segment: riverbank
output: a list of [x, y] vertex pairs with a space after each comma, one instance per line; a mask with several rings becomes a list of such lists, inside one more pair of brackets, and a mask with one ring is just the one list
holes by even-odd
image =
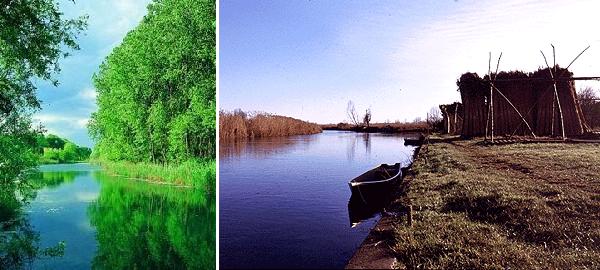
[[[397, 192], [396, 200], [386, 209], [390, 214], [384, 215], [346, 267], [445, 268], [595, 268], [600, 265], [600, 174], [597, 169], [600, 164], [600, 144], [516, 144], [485, 146], [478, 140], [441, 140], [423, 147], [413, 166], [411, 174], [405, 178], [404, 187]], [[409, 225], [408, 210], [412, 206], [412, 225]]]
[[190, 160], [176, 165], [170, 164], [165, 165], [149, 163], [134, 163], [123, 161], [118, 162], [108, 161], [101, 161], [95, 160], [94, 163], [98, 164], [109, 174], [130, 178], [137, 180], [160, 184], [166, 184], [187, 187], [201, 188], [210, 193], [214, 193], [216, 185], [216, 161], [211, 161], [203, 162]]

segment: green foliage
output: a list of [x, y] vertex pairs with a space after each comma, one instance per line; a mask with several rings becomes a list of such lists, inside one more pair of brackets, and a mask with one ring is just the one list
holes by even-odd
[[63, 139], [55, 135], [51, 134], [50, 134], [46, 136], [46, 143], [44, 144], [48, 145], [47, 147], [58, 149], [63, 149], [65, 145], [66, 141]]
[[[88, 160], [91, 154], [91, 149], [86, 147], [80, 147], [67, 140], [51, 134], [46, 136], [40, 135], [36, 137], [37, 146], [41, 151], [40, 163], [43, 164], [70, 163]], [[49, 147], [42, 147], [45, 145]]]
[[22, 176], [26, 173], [25, 169], [35, 166], [38, 156], [32, 149], [34, 137], [33, 133], [25, 131], [16, 134], [6, 135], [0, 133], [0, 185], [12, 185], [13, 182], [17, 180], [25, 180]]
[[95, 153], [101, 160], [163, 163], [168, 162], [179, 162], [193, 158], [214, 159], [216, 150], [216, 131], [215, 72], [216, 55], [215, 18], [215, 1], [191, 0], [157, 0], [148, 6], [148, 13], [140, 24], [124, 38], [122, 44], [115, 48], [100, 67], [99, 71], [94, 77], [94, 83], [98, 93], [97, 101], [99, 109], [92, 116], [89, 127], [90, 133], [97, 141]]
[[214, 188], [216, 184], [216, 163], [214, 160], [206, 162], [201, 162], [193, 160], [189, 160], [176, 165], [165, 165], [142, 162], [138, 163], [122, 162], [124, 161], [117, 162], [103, 161], [102, 164], [106, 171], [112, 174], [128, 177], [142, 179], [153, 182], [163, 182], [177, 185], [192, 186], [207, 191], [214, 192]]
[[98, 249], [92, 263], [94, 269], [216, 269], [216, 210], [214, 197], [208, 197], [201, 190], [193, 189], [167, 188], [163, 186], [142, 184], [132, 181], [122, 181], [98, 171], [94, 177], [103, 182], [98, 200], [88, 208], [91, 223], [97, 230]]
[[0, 180], [4, 182], [13, 180], [22, 174], [22, 171], [35, 165], [37, 156], [35, 155], [36, 135], [31, 124], [31, 114], [40, 108], [40, 103], [36, 96], [36, 88], [33, 80], [50, 80], [54, 85], [58, 83], [54, 77], [60, 70], [58, 62], [61, 57], [66, 56], [65, 50], [72, 50], [79, 49], [74, 39], [86, 26], [86, 18], [64, 19], [62, 14], [58, 8], [58, 2], [54, 0], [13, 0], [0, 3]]

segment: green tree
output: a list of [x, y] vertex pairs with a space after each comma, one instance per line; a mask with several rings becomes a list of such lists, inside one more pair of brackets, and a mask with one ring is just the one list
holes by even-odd
[[66, 141], [63, 139], [55, 135], [51, 134], [50, 134], [46, 136], [46, 140], [48, 145], [48, 147], [58, 149], [63, 149], [65, 145]]
[[74, 50], [79, 49], [74, 39], [86, 26], [86, 18], [65, 19], [59, 9], [57, 1], [51, 0], [13, 0], [0, 2], [0, 149], [4, 149], [0, 154], [0, 179], [11, 181], [21, 174], [23, 170], [35, 164], [35, 156], [31, 155], [36, 143], [36, 132], [32, 129], [31, 114], [40, 108], [40, 103], [36, 95], [36, 87], [33, 80], [46, 80], [58, 85], [55, 75], [60, 71], [58, 60], [67, 55], [66, 50]]
[[179, 162], [190, 158], [215, 159], [216, 139], [215, 64], [216, 60], [215, 13], [215, 2], [200, 0], [157, 0], [148, 6], [148, 13], [140, 24], [124, 38], [122, 44], [115, 48], [100, 67], [99, 71], [94, 77], [94, 83], [98, 93], [98, 111], [92, 115], [89, 130], [97, 142], [95, 151], [101, 159], [156, 162]]
[[61, 162], [72, 162], [76, 161], [77, 157], [77, 146], [74, 144], [70, 142], [67, 142], [61, 152], [62, 159]]

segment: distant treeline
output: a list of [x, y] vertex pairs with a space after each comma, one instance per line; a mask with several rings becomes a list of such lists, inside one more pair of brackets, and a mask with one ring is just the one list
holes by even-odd
[[317, 124], [312, 123], [300, 120], [294, 118], [264, 113], [254, 113], [250, 114], [238, 109], [232, 112], [220, 111], [219, 130], [219, 135], [220, 139], [248, 138], [259, 137], [265, 137], [284, 136], [308, 134], [313, 134], [322, 132], [321, 127]]
[[70, 141], [52, 134], [47, 135], [39, 134], [36, 137], [35, 150], [40, 157], [39, 159], [39, 163], [44, 164], [70, 163], [88, 160], [92, 151], [89, 147], [81, 147]]
[[419, 119], [417, 119], [413, 122], [404, 122], [382, 123], [374, 123], [369, 125], [369, 127], [363, 126], [359, 126], [351, 124], [345, 123], [331, 124], [327, 124], [321, 125], [322, 129], [327, 130], [340, 130], [345, 131], [368, 132], [374, 132], [395, 133], [418, 132], [422, 132], [427, 131], [430, 125], [426, 122]]

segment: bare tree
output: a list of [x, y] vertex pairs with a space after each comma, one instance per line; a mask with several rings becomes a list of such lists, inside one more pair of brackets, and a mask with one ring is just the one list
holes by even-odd
[[368, 109], [367, 109], [363, 118], [363, 124], [367, 127], [369, 127], [371, 119], [371, 112], [370, 108]]
[[435, 123], [443, 120], [441, 112], [439, 108], [437, 107], [432, 107], [427, 115], [427, 121], [430, 123]]
[[427, 115], [427, 119], [426, 120], [428, 125], [433, 129], [438, 129], [443, 126], [443, 118], [440, 110], [439, 107], [432, 107], [428, 113]]
[[583, 114], [586, 121], [591, 128], [600, 126], [600, 98], [597, 94], [595, 90], [590, 87], [587, 87], [577, 92], [577, 98]]
[[350, 100], [348, 103], [346, 112], [350, 120], [355, 126], [359, 126], [360, 125], [358, 113], [357, 113], [353, 102]]

